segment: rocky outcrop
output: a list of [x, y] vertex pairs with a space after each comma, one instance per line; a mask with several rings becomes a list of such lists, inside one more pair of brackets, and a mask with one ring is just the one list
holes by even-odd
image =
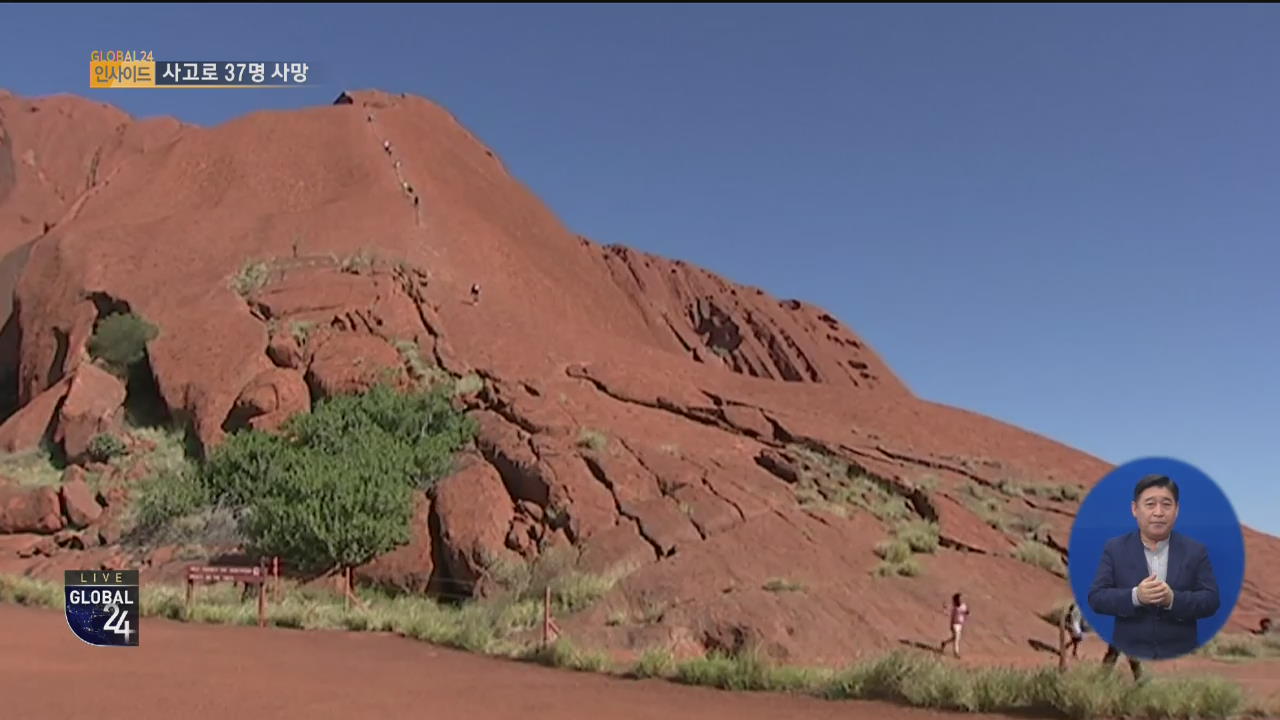
[[85, 458], [93, 438], [98, 434], [118, 432], [122, 427], [123, 406], [126, 396], [126, 386], [116, 377], [96, 365], [85, 363], [78, 366], [72, 375], [68, 391], [60, 410], [54, 440], [61, 444], [68, 459], [74, 462]]
[[84, 480], [79, 477], [63, 484], [60, 491], [62, 510], [67, 519], [67, 523], [71, 528], [82, 529], [89, 526], [102, 515], [102, 508], [98, 503], [92, 491]]
[[44, 534], [56, 532], [65, 526], [59, 495], [56, 489], [47, 487], [25, 488], [16, 485], [9, 481], [0, 480], [0, 533], [37, 533]]
[[337, 333], [328, 339], [315, 350], [306, 374], [307, 383], [316, 397], [321, 398], [364, 391], [385, 379], [397, 384], [404, 379], [403, 361], [399, 353], [384, 340], [374, 335], [345, 333]]
[[506, 547], [506, 537], [514, 516], [511, 500], [497, 471], [483, 460], [473, 457], [463, 464], [462, 468], [438, 484], [432, 506], [434, 536], [441, 544], [440, 556], [444, 569], [441, 591], [453, 596], [469, 596], [477, 591], [480, 579], [491, 569], [504, 562], [520, 562], [520, 557]]
[[283, 368], [272, 368], [266, 370], [253, 380], [240, 394], [227, 424], [229, 428], [238, 428], [246, 425], [259, 430], [276, 430], [290, 418], [300, 413], [309, 412], [311, 407], [310, 391], [304, 378], [296, 371]]
[[0, 452], [13, 453], [37, 448], [44, 439], [52, 436], [59, 407], [66, 396], [69, 382], [64, 380], [41, 393], [7, 419], [0, 427]]

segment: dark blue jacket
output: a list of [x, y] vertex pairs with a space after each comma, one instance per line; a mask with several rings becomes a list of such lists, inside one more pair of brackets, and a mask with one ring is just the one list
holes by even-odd
[[1094, 612], [1116, 617], [1112, 644], [1129, 657], [1148, 660], [1172, 658], [1192, 652], [1197, 648], [1197, 620], [1215, 615], [1220, 606], [1219, 593], [1208, 552], [1204, 544], [1178, 533], [1171, 533], [1168, 549], [1168, 564], [1165, 581], [1174, 592], [1173, 606], [1168, 609], [1132, 604], [1132, 590], [1150, 574], [1139, 532], [1135, 531], [1110, 539], [1106, 545], [1088, 596], [1088, 603]]

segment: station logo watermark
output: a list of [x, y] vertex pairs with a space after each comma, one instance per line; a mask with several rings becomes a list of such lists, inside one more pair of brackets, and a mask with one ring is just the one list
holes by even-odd
[[68, 625], [76, 636], [89, 645], [111, 647], [135, 647], [139, 645], [140, 599], [138, 570], [68, 570], [63, 572], [66, 600], [65, 609]]

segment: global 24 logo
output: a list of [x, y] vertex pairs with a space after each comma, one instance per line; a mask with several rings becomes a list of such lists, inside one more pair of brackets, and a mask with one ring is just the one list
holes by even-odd
[[88, 645], [110, 647], [122, 647], [139, 646], [139, 591], [137, 570], [102, 571], [98, 570], [64, 571], [67, 622], [73, 633]]

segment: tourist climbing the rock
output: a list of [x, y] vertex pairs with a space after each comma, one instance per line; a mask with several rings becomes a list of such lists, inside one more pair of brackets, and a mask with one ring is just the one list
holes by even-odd
[[472, 300], [472, 304], [478, 304], [480, 296], [480, 286], [478, 283], [474, 283], [471, 287], [470, 292]]
[[391, 153], [391, 145], [388, 140], [384, 140], [383, 146], [385, 151], [389, 156]]
[[952, 597], [952, 601], [949, 607], [949, 612], [951, 636], [940, 644], [940, 651], [945, 650], [947, 643], [953, 643], [953, 653], [956, 658], [960, 658], [960, 642], [963, 628], [970, 610], [963, 601], [961, 593], [955, 593]]

